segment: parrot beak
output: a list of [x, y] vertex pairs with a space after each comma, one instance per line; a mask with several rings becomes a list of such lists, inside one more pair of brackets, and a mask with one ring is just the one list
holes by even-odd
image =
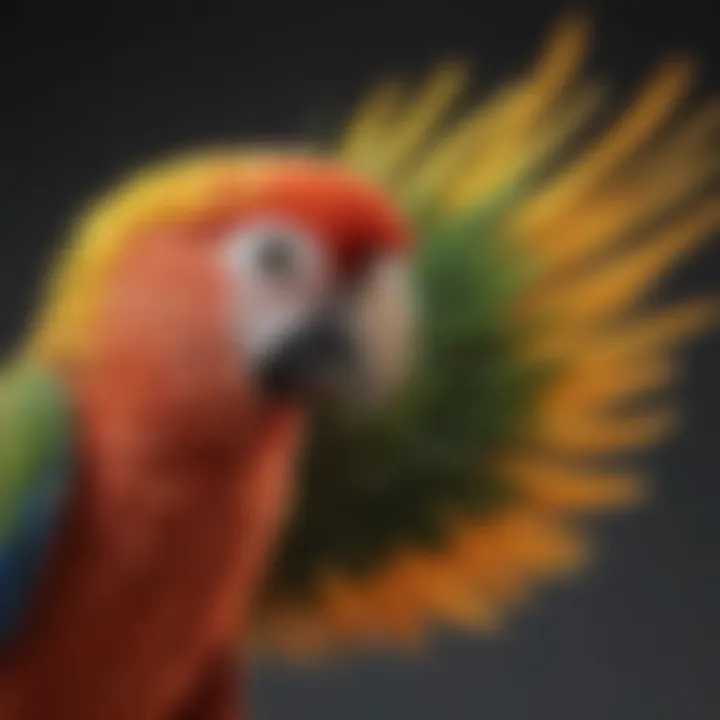
[[260, 369], [261, 387], [269, 396], [309, 400], [315, 402], [339, 396], [347, 385], [355, 363], [355, 348], [348, 326], [335, 314], [325, 313], [309, 320], [289, 334], [267, 358]]
[[274, 305], [268, 301], [256, 304], [264, 307], [248, 314], [241, 337], [245, 347], [244, 353], [251, 358], [252, 375], [262, 395], [276, 399], [300, 401], [317, 406], [341, 406], [346, 410], [369, 410], [382, 404], [402, 386], [413, 364], [416, 353], [416, 318], [414, 298], [405, 266], [393, 260], [378, 262], [359, 285], [337, 288], [311, 305]]

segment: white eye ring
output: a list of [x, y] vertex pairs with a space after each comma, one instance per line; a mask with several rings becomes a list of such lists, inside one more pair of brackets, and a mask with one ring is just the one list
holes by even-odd
[[327, 275], [323, 254], [316, 239], [307, 231], [290, 222], [276, 219], [266, 219], [257, 221], [236, 230], [229, 236], [227, 244], [228, 260], [232, 268], [239, 274], [250, 274], [264, 283], [295, 285], [301, 285], [310, 288], [322, 284]]
[[328, 290], [329, 277], [326, 258], [320, 241], [305, 229], [285, 220], [269, 218], [257, 220], [237, 228], [225, 238], [223, 246], [223, 260], [232, 278], [234, 287], [233, 332], [244, 355], [256, 364], [262, 362], [290, 333], [315, 312], [325, 298]]

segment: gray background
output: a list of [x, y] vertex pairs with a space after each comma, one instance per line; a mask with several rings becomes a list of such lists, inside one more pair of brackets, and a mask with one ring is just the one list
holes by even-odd
[[[285, 137], [312, 120], [308, 108], [321, 108], [321, 119], [338, 117], [368, 83], [389, 69], [417, 72], [439, 57], [460, 54], [475, 60], [483, 77], [498, 81], [526, 64], [561, 6], [505, 0], [500, 3], [440, 3], [425, 10], [407, 3], [354, 3], [323, 6], [233, 3], [180, 3], [166, 8], [107, 2], [73, 10], [30, 2], [10, 4], [0, 28], [0, 216], [2, 220], [0, 275], [0, 339], [6, 348], [21, 332], [39, 272], [68, 219], [87, 196], [127, 166], [186, 144], [242, 137]], [[310, 671], [263, 665], [252, 676], [252, 697], [257, 719], [372, 719], [539, 720], [713, 720], [720, 716], [720, 619], [718, 431], [720, 396], [717, 378], [720, 343], [716, 337], [697, 343], [687, 357], [687, 377], [680, 391], [687, 418], [676, 440], [647, 461], [657, 480], [657, 501], [645, 512], [613, 520], [603, 527], [603, 557], [588, 576], [570, 586], [548, 591], [532, 611], [519, 617], [501, 641], [449, 636], [438, 640], [431, 656], [413, 660], [390, 657], [365, 657]], [[717, 89], [720, 70], [719, 25], [709, 3], [683, 2], [670, 5], [636, 1], [597, 4], [599, 44], [590, 64], [619, 82], [620, 98], [668, 48], [685, 48], [697, 55], [705, 68], [704, 90]], [[716, 245], [676, 274], [668, 290], [672, 294], [719, 287], [720, 256]]]

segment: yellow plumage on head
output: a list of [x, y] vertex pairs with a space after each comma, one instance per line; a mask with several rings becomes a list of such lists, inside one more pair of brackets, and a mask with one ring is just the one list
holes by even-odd
[[56, 357], [81, 352], [88, 341], [88, 313], [92, 310], [93, 300], [102, 290], [109, 271], [140, 229], [168, 222], [191, 221], [211, 215], [216, 211], [222, 182], [232, 182], [237, 191], [249, 193], [262, 182], [263, 171], [288, 158], [249, 147], [231, 147], [189, 153], [158, 162], [132, 174], [88, 206], [77, 220], [49, 278], [47, 295], [39, 311], [34, 330], [29, 339], [27, 351], [38, 357]]

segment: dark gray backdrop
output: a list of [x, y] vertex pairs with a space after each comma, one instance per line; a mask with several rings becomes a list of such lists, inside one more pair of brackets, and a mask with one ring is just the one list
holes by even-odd
[[[319, 107], [328, 117], [337, 116], [369, 82], [390, 68], [418, 72], [436, 58], [459, 53], [476, 61], [483, 77], [499, 80], [526, 64], [560, 7], [557, 3], [482, 2], [422, 4], [369, 2], [310, 7], [305, 4], [245, 3], [180, 3], [166, 7], [107, 2], [71, 9], [32, 2], [10, 3], [0, 24], [0, 215], [2, 219], [0, 273], [0, 339], [6, 348], [21, 331], [43, 260], [77, 205], [120, 170], [159, 153], [193, 143], [244, 137], [285, 137], [309, 120], [306, 110]], [[519, 618], [501, 641], [449, 636], [437, 642], [434, 654], [421, 660], [369, 657], [310, 672], [264, 666], [251, 679], [256, 718], [464, 720], [551, 720], [713, 720], [720, 716], [720, 524], [718, 338], [702, 341], [688, 354], [687, 379], [681, 391], [687, 419], [677, 439], [649, 460], [657, 479], [657, 499], [649, 511], [612, 521], [604, 530], [604, 555], [589, 576], [571, 586], [549, 592], [533, 611]], [[600, 42], [591, 64], [617, 80], [622, 91], [641, 79], [665, 50], [675, 47], [690, 49], [705, 64], [705, 90], [717, 89], [720, 70], [719, 25], [710, 3], [684, 1], [674, 4], [615, 0], [596, 5]], [[719, 287], [720, 257], [716, 246], [678, 272], [671, 285], [673, 293]]]

